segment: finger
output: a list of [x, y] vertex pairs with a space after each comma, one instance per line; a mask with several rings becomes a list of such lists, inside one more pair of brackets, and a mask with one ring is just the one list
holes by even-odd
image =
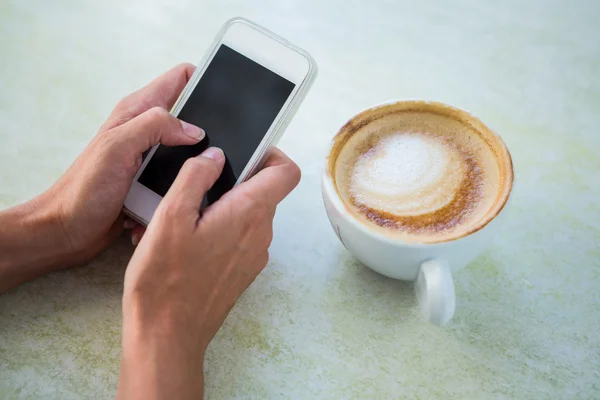
[[137, 155], [142, 153], [158, 143], [169, 146], [196, 144], [205, 137], [205, 132], [200, 128], [186, 122], [179, 120], [164, 109], [159, 107], [154, 107], [131, 120], [112, 131], [105, 133], [110, 135], [117, 145], [130, 149], [132, 153]]
[[131, 241], [134, 246], [138, 246], [137, 245], [143, 236], [146, 230], [146, 228], [140, 225], [138, 225], [132, 229], [130, 234], [131, 238]]
[[270, 151], [269, 155], [262, 170], [246, 182], [242, 183], [237, 190], [242, 190], [256, 194], [256, 196], [264, 198], [269, 205], [274, 207], [284, 199], [298, 184], [301, 178], [301, 172], [298, 166], [286, 155], [278, 149], [273, 147]]
[[126, 217], [123, 225], [124, 229], [132, 229], [139, 225], [137, 222], [130, 218]]
[[203, 198], [206, 193], [214, 184], [222, 172], [225, 161], [225, 157], [222, 150], [213, 147], [206, 150], [198, 156], [188, 159], [181, 168], [177, 177], [161, 203], [160, 207], [172, 208], [179, 212], [190, 212], [196, 215], [199, 211]]
[[150, 109], [154, 107], [160, 107], [167, 110], [171, 109], [180, 94], [194, 72], [195, 68], [192, 64], [185, 63], [179, 65], [158, 77], [147, 85], [135, 92], [122, 99], [112, 112], [107, 121], [102, 127], [101, 131], [108, 130], [120, 125], [132, 119]]

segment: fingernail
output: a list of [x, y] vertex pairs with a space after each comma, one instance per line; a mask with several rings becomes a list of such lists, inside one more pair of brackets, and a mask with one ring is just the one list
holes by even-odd
[[220, 148], [214, 147], [210, 147], [201, 154], [200, 156], [212, 159], [218, 161], [224, 158], [224, 154], [222, 150]]
[[138, 234], [133, 234], [131, 237], [131, 241], [133, 246], [137, 246], [140, 240], [140, 235]]
[[205, 131], [202, 129], [194, 125], [188, 123], [184, 121], [180, 121], [183, 131], [186, 135], [197, 140], [202, 140], [205, 136]]
[[125, 229], [130, 229], [134, 228], [137, 224], [136, 222], [130, 219], [125, 219], [124, 223], [123, 225]]

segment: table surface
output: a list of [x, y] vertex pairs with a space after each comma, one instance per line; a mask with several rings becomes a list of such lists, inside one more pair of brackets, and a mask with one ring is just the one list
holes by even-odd
[[[120, 98], [180, 61], [198, 62], [223, 22], [234, 15], [245, 16], [266, 26], [311, 52], [321, 68], [316, 83], [279, 145], [303, 168], [303, 182], [278, 210], [269, 265], [239, 301], [209, 349], [205, 365], [207, 398], [352, 398], [473, 399], [492, 398], [600, 398], [600, 154], [600, 3], [595, 0], [571, 2], [555, 0], [481, 2], [476, 0], [347, 2], [337, 1], [142, 1], [4, 0], [0, 7], [0, 208], [25, 201], [45, 189], [64, 172]], [[457, 311], [452, 323], [440, 329], [419, 320], [411, 284], [382, 277], [359, 264], [340, 244], [328, 224], [320, 194], [320, 178], [330, 138], [349, 116], [372, 104], [396, 98], [420, 98], [443, 101], [473, 111], [503, 136], [514, 158], [516, 181], [507, 219], [497, 239], [482, 256], [456, 274]], [[119, 370], [122, 278], [132, 248], [124, 238], [86, 267], [45, 277], [0, 296], [0, 398], [109, 398], [114, 396]]]

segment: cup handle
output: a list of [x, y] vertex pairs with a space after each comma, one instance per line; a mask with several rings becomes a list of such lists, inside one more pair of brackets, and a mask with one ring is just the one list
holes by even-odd
[[453, 316], [455, 309], [455, 290], [452, 275], [447, 262], [439, 259], [431, 259], [422, 263], [414, 288], [415, 292], [422, 316], [425, 320], [434, 324], [440, 326], [448, 322]]

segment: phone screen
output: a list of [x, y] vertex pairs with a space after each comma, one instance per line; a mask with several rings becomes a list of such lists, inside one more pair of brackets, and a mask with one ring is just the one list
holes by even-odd
[[205, 129], [206, 137], [197, 145], [169, 147], [160, 145], [139, 178], [140, 183], [161, 196], [166, 194], [182, 166], [187, 159], [198, 155], [212, 145], [220, 148], [225, 152], [226, 160], [223, 172], [213, 187], [207, 194], [206, 202], [211, 204], [232, 188], [295, 87], [293, 83], [225, 45], [221, 45], [180, 112], [177, 118]]

